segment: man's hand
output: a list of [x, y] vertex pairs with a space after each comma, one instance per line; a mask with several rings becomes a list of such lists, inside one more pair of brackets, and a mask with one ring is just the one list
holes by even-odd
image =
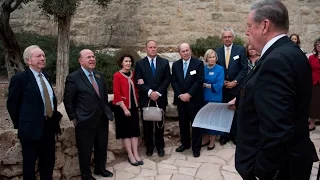
[[229, 104], [228, 109], [232, 110], [236, 110], [235, 104], [236, 100], [236, 98], [233, 99], [227, 103]]
[[125, 116], [128, 116], [126, 117], [131, 116], [131, 112], [127, 109], [125, 110], [124, 111]]
[[225, 79], [224, 84], [224, 86], [227, 87], [230, 82], [231, 81], [226, 81]]
[[180, 95], [180, 99], [184, 102], [189, 102], [191, 97], [191, 95], [187, 93], [182, 94]]
[[76, 119], [72, 120], [73, 123], [76, 128], [77, 122], [76, 124]]
[[144, 83], [143, 79], [138, 79], [137, 84], [139, 85], [143, 85]]
[[206, 88], [212, 89], [211, 88], [211, 84], [203, 83], [203, 87]]
[[233, 81], [229, 82], [226, 86], [226, 88], [230, 88], [230, 89], [236, 86], [237, 85], [236, 81]]
[[155, 101], [159, 98], [159, 94], [155, 91], [152, 91], [150, 95], [150, 98], [154, 101]]

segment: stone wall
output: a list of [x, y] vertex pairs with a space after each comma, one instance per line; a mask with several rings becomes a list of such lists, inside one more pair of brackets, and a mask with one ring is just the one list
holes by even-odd
[[[127, 45], [143, 46], [147, 39], [153, 39], [159, 41], [158, 44], [164, 47], [172, 46], [176, 46], [183, 41], [193, 43], [198, 37], [206, 37], [210, 35], [219, 35], [224, 27], [231, 27], [235, 29], [237, 34], [243, 37], [246, 26], [246, 17], [250, 7], [254, 0], [186, 0], [182, 1], [164, 0], [115, 0], [109, 5], [108, 9], [104, 9], [94, 4], [93, 0], [83, 0], [76, 13], [72, 21], [71, 38], [79, 43], [88, 44], [93, 44], [101, 46], [112, 45], [120, 46]], [[290, 21], [290, 33], [296, 33], [301, 34], [302, 48], [309, 52], [312, 50], [312, 45], [315, 38], [320, 36], [320, 0], [283, 0], [289, 9]], [[34, 31], [43, 34], [57, 34], [57, 28], [52, 17], [47, 17], [42, 14], [35, 2], [32, 2], [12, 14], [11, 23], [16, 32], [23, 31]]]

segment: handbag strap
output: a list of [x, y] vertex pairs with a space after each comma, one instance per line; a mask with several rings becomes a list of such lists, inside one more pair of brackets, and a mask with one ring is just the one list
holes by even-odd
[[164, 125], [165, 120], [164, 122], [165, 117], [163, 109], [162, 112], [162, 117], [163, 115], [162, 119], [163, 123], [161, 127], [159, 127], [159, 123], [160, 121], [157, 122], [157, 126], [160, 130], [161, 129], [165, 126]]
[[[150, 97], [147, 104], [148, 105], [144, 107], [150, 107], [150, 99], [151, 101]], [[157, 101], [154, 101], [156, 105], [157, 108], [159, 108], [158, 103], [157, 105]]]

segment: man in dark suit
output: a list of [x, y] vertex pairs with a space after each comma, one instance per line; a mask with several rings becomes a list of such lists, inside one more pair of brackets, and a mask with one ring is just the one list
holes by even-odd
[[94, 70], [96, 65], [96, 60], [93, 52], [89, 49], [85, 49], [80, 52], [79, 62], [82, 67], [67, 76], [65, 85], [64, 100], [65, 108], [70, 120], [74, 123], [75, 127], [76, 141], [76, 145], [78, 149], [79, 162], [80, 166], [81, 176], [83, 180], [90, 180], [95, 179], [91, 174], [90, 165], [91, 157], [93, 148], [94, 146], [94, 173], [97, 175], [101, 175], [104, 177], [111, 177], [114, 175], [105, 169], [106, 161], [106, 156], [108, 140], [109, 120], [113, 120], [113, 116], [109, 106], [108, 105], [108, 96], [106, 84], [104, 82], [104, 75], [101, 73]]
[[7, 108], [15, 128], [18, 129], [18, 137], [21, 143], [23, 160], [23, 179], [28, 180], [35, 180], [35, 167], [36, 161], [39, 157], [39, 166], [40, 178], [50, 180], [52, 177], [55, 160], [55, 133], [60, 133], [59, 121], [62, 116], [57, 110], [57, 102], [54, 92], [46, 74], [42, 71], [45, 67], [46, 61], [44, 52], [37, 45], [33, 45], [26, 48], [23, 54], [24, 61], [29, 67], [23, 72], [18, 73], [12, 77], [9, 87], [9, 91], [7, 103]]
[[[246, 49], [242, 46], [232, 44], [235, 37], [234, 29], [229, 28], [225, 28], [222, 34], [222, 38], [224, 46], [217, 48], [216, 51], [218, 58], [217, 64], [221, 65], [224, 69], [225, 78], [223, 92], [223, 102], [226, 103], [233, 99], [236, 95], [239, 88], [239, 85], [248, 72], [248, 61], [246, 55]], [[234, 118], [233, 121], [230, 133], [231, 134], [227, 133], [220, 138], [220, 145], [226, 144], [231, 138], [235, 144], [236, 142], [236, 132], [237, 134], [236, 125], [236, 118]]]
[[[173, 63], [172, 70], [172, 85], [175, 95], [177, 99], [177, 105], [179, 117], [179, 122], [181, 142], [182, 145], [176, 149], [176, 152], [181, 152], [185, 150], [190, 148], [190, 124], [192, 124], [195, 117], [197, 113], [201, 108], [204, 105], [203, 90], [202, 88], [204, 76], [204, 65], [202, 61], [198, 59], [191, 57], [191, 50], [189, 44], [183, 42], [179, 47], [179, 52], [181, 59]], [[200, 157], [201, 144], [202, 138], [201, 129], [196, 127], [192, 127], [192, 149], [194, 157]]]
[[[167, 59], [164, 59], [157, 55], [157, 45], [155, 41], [151, 40], [146, 43], [146, 48], [147, 56], [141, 60], [136, 63], [135, 74], [135, 78], [138, 83], [139, 90], [139, 107], [141, 108], [147, 106], [150, 99], [150, 106], [156, 106], [155, 102], [157, 102], [158, 106], [164, 110], [165, 113], [168, 102], [167, 97], [167, 89], [170, 83], [170, 76], [171, 78], [169, 63]], [[144, 134], [144, 138], [146, 149], [146, 156], [152, 156], [153, 152], [155, 146], [157, 150], [160, 157], [163, 157], [165, 153], [164, 150], [164, 130], [163, 121], [159, 122], [145, 121], [143, 117], [142, 109], [141, 110], [141, 118], [143, 122]], [[139, 83], [138, 81], [143, 81], [143, 83]]]
[[248, 36], [250, 45], [258, 52], [261, 53], [261, 57], [256, 66], [243, 81], [236, 99], [238, 135], [238, 142], [236, 147], [235, 162], [236, 169], [245, 180], [252, 180], [258, 178], [261, 180], [306, 180], [310, 178], [313, 156], [315, 152], [314, 146], [309, 138], [308, 121], [308, 114], [311, 97], [312, 79], [310, 66], [304, 53], [286, 35], [289, 28], [289, 21], [287, 8], [282, 4], [280, 0], [263, 0], [253, 5], [247, 19], [247, 26], [246, 35]]

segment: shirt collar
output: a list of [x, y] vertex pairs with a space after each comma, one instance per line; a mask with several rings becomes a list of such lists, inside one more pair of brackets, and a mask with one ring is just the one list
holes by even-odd
[[[229, 47], [230, 52], [231, 51], [233, 44], [233, 42]], [[224, 49], [226, 52], [227, 48], [224, 44]]]
[[150, 58], [152, 57], [147, 56], [149, 62], [151, 62], [152, 59], [155, 61], [153, 62], [156, 62], [157, 56], [154, 57], [154, 58]]
[[189, 64], [191, 59], [191, 55], [190, 58], [186, 61], [182, 59], [184, 65], [184, 62], [188, 62], [186, 63]]
[[29, 67], [29, 68], [32, 72], [35, 77], [38, 77], [40, 73], [41, 75], [42, 73], [43, 72], [38, 72]]
[[[81, 66], [81, 68], [86, 75], [87, 76], [89, 76], [91, 72], [90, 72]], [[92, 71], [92, 73], [93, 73], [93, 72]]]
[[263, 48], [261, 52], [260, 58], [261, 57], [262, 57], [265, 52], [278, 40], [283, 37], [287, 35], [285, 34], [281, 34], [279, 35], [278, 35], [273, 38], [267, 42], [267, 43]]

